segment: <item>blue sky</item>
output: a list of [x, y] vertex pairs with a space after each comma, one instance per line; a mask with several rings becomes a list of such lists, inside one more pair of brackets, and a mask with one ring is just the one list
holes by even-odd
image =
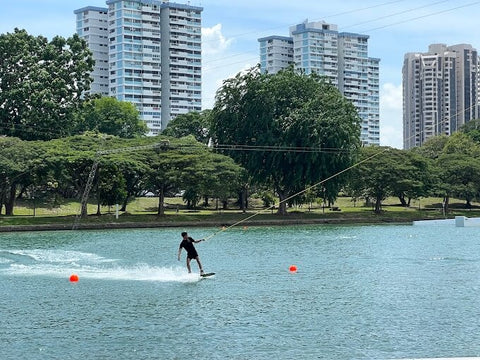
[[[204, 7], [202, 16], [203, 52], [203, 108], [212, 107], [216, 90], [221, 86], [223, 80], [233, 76], [242, 70], [255, 65], [259, 60], [258, 38], [271, 35], [288, 35], [289, 26], [297, 24], [305, 20], [314, 21], [322, 20], [338, 25], [339, 31], [355, 32], [369, 35], [369, 56], [380, 58], [380, 80], [381, 102], [380, 114], [381, 144], [401, 148], [402, 144], [402, 98], [401, 89], [403, 56], [406, 52], [426, 52], [430, 43], [443, 43], [451, 45], [465, 42], [480, 50], [480, 37], [477, 24], [480, 11], [480, 1], [466, 0], [337, 0], [333, 1], [319, 0], [265, 0], [259, 1], [247, 0], [239, 1], [217, 0], [190, 0], [189, 4]], [[12, 32], [15, 27], [26, 29], [30, 34], [50, 37], [57, 35], [67, 37], [75, 33], [75, 21], [74, 10], [86, 6], [106, 6], [104, 0], [1, 0], [2, 6], [0, 13], [0, 33]], [[188, 3], [183, 0], [176, 0], [180, 3]]]

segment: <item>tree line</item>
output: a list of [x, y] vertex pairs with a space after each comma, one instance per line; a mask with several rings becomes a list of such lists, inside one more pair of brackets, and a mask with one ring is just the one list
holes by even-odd
[[463, 199], [467, 209], [472, 208], [472, 201], [480, 199], [480, 152], [479, 131], [473, 127], [480, 125], [479, 120], [473, 120], [459, 132], [450, 136], [442, 135], [429, 139], [423, 146], [407, 150], [374, 147], [361, 149], [360, 158], [364, 159], [376, 154], [381, 154], [352, 169], [345, 193], [355, 198], [369, 199], [374, 202], [375, 212], [380, 212], [382, 201], [391, 196], [397, 197], [401, 206], [409, 206], [412, 199], [431, 196], [443, 198], [442, 205], [444, 213], [448, 213], [450, 198]]
[[80, 199], [85, 190], [94, 162], [98, 163], [93, 184], [92, 199], [97, 201], [99, 215], [101, 205], [122, 204], [122, 211], [126, 210], [129, 201], [150, 191], [159, 196], [158, 215], [164, 214], [164, 197], [181, 189], [186, 189], [185, 198], [193, 207], [198, 202], [201, 196], [224, 199], [230, 197], [238, 186], [237, 179], [242, 169], [229, 158], [210, 151], [191, 137], [179, 139], [167, 139], [161, 136], [130, 140], [102, 134], [86, 134], [48, 141], [24, 141], [17, 138], [6, 137], [0, 138], [0, 207], [5, 206], [5, 214], [12, 216], [16, 200], [23, 197], [34, 197], [40, 201], [54, 201], [56, 197]]
[[213, 109], [179, 115], [156, 137], [146, 137], [147, 129], [134, 105], [108, 97], [86, 96], [91, 81], [89, 74], [93, 69], [93, 59], [84, 41], [75, 35], [68, 39], [57, 37], [50, 41], [42, 37], [34, 37], [17, 28], [13, 33], [0, 34], [0, 172], [0, 214], [14, 215], [15, 200], [25, 196], [53, 200], [59, 197], [81, 199], [91, 178], [91, 200], [96, 200], [100, 215], [100, 206], [120, 203], [125, 212], [130, 200], [149, 191], [158, 196], [158, 215], [164, 214], [164, 197], [183, 189], [186, 206], [194, 207], [203, 199], [215, 198], [226, 204], [227, 198], [236, 197], [241, 209], [246, 209], [251, 191], [274, 194], [278, 197], [278, 212], [286, 215], [288, 204], [306, 202], [313, 196], [333, 205], [341, 190], [355, 199], [372, 200], [378, 213], [385, 197], [396, 196], [402, 206], [409, 206], [411, 199], [434, 195], [443, 197], [446, 212], [451, 197], [464, 198], [467, 208], [480, 194], [479, 132], [477, 121], [471, 121], [457, 134], [432, 139], [423, 146], [409, 151], [380, 147], [362, 147], [360, 140], [360, 119], [353, 105], [331, 84], [320, 76], [298, 72], [288, 68], [276, 74], [263, 74], [255, 67], [226, 80], [217, 92]]

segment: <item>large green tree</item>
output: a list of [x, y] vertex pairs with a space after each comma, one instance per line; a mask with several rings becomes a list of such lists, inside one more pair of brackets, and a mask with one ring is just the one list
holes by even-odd
[[[45, 143], [45, 153], [42, 160], [49, 170], [49, 182], [59, 183], [56, 191], [64, 197], [80, 199], [86, 187], [93, 165], [99, 159], [96, 155], [97, 151], [107, 146], [105, 139], [95, 134], [88, 134], [80, 136], [79, 135], [62, 139], [56, 139]], [[86, 208], [81, 207], [82, 216], [86, 216]]]
[[421, 146], [412, 148], [412, 152], [414, 152], [424, 157], [434, 160], [438, 158], [441, 155], [446, 144], [449, 140], [449, 137], [446, 135], [438, 135], [440, 136], [433, 137], [429, 139]]
[[109, 206], [110, 207], [116, 204], [119, 204], [124, 202], [127, 195], [126, 186], [126, 182], [120, 169], [116, 162], [109, 159], [102, 159], [98, 169], [97, 190], [96, 188], [97, 198], [97, 215], [101, 215], [101, 205]]
[[427, 141], [418, 151], [434, 159], [436, 167], [436, 174], [435, 191], [439, 196], [443, 196], [443, 208], [445, 213], [448, 212], [450, 197], [454, 196], [460, 198], [465, 199], [467, 208], [471, 206], [471, 201], [480, 195], [480, 165], [478, 160], [480, 157], [480, 145], [473, 135], [475, 132], [473, 124], [467, 131], [455, 133], [448, 137], [444, 136], [433, 138]]
[[184, 137], [192, 134], [196, 140], [204, 144], [207, 144], [209, 140], [209, 117], [212, 110], [205, 110], [201, 112], [191, 112], [179, 115], [169, 122], [166, 128], [162, 131], [162, 135], [178, 138]]
[[185, 190], [184, 198], [190, 207], [195, 207], [202, 195], [206, 200], [210, 197], [225, 201], [229, 197], [234, 196], [237, 191], [241, 188], [240, 179], [242, 174], [241, 169], [232, 159], [223, 155], [213, 153], [204, 150], [202, 151], [196, 151], [195, 156], [191, 158], [192, 161], [183, 169], [182, 182], [182, 186]]
[[91, 81], [89, 74], [93, 69], [94, 61], [85, 41], [76, 34], [67, 39], [57, 36], [50, 41], [43, 37], [30, 35], [24, 30], [15, 29], [13, 33], [0, 34], [0, 134], [17, 137], [26, 140], [45, 140], [67, 136], [71, 133], [74, 127], [73, 114], [81, 104], [81, 96], [84, 91], [89, 89]]
[[472, 200], [479, 197], [480, 193], [480, 161], [478, 158], [464, 155], [459, 153], [443, 154], [439, 159], [439, 175], [441, 180], [439, 188], [444, 198], [443, 205], [445, 213], [448, 212], [450, 196], [465, 200], [465, 207], [470, 209]]
[[123, 138], [132, 138], [145, 135], [148, 131], [146, 123], [141, 119], [138, 111], [132, 103], [120, 101], [112, 97], [101, 97], [85, 102], [81, 110], [77, 114], [77, 127], [76, 131], [81, 133], [85, 131], [97, 131], [104, 134], [114, 135]]
[[40, 144], [36, 142], [32, 142], [22, 141], [16, 138], [0, 137], [0, 215], [2, 212], [2, 208], [5, 207], [5, 215], [14, 215], [14, 208], [17, 195], [23, 191], [27, 187], [31, 185], [35, 182], [35, 175], [38, 169], [45, 166], [40, 160], [42, 151]]
[[193, 136], [172, 140], [169, 146], [164, 149], [160, 149], [150, 154], [146, 159], [150, 169], [147, 183], [148, 189], [158, 195], [159, 202], [157, 214], [164, 215], [164, 199], [167, 192], [178, 189], [186, 190], [189, 202], [193, 206], [203, 195], [213, 196], [216, 190], [221, 194], [221, 190], [231, 189], [233, 184], [237, 183], [236, 179], [241, 175], [241, 168], [234, 163], [232, 159], [226, 156], [212, 153], [202, 144], [196, 142]]
[[149, 171], [146, 161], [143, 161], [140, 156], [134, 152], [127, 155], [129, 156], [123, 156], [119, 159], [116, 162], [119, 167], [125, 181], [125, 188], [126, 192], [125, 197], [122, 202], [121, 211], [126, 211], [128, 202], [136, 197], [144, 194], [146, 190], [146, 177]]
[[356, 198], [362, 197], [366, 199], [373, 199], [375, 206], [374, 211], [377, 213], [381, 212], [382, 205], [382, 201], [391, 196], [397, 196], [403, 206], [408, 206], [408, 198], [416, 198], [427, 195], [432, 180], [430, 173], [430, 162], [426, 159], [412, 152], [386, 147], [366, 147], [361, 150], [361, 159], [358, 165], [350, 171], [349, 183], [346, 189], [349, 194]]
[[[279, 214], [286, 214], [285, 200], [299, 192], [349, 167], [353, 162], [360, 143], [360, 119], [352, 103], [345, 99], [335, 87], [316, 76], [296, 72], [290, 68], [273, 75], [261, 74], [258, 68], [254, 68], [225, 81], [221, 89], [217, 92], [215, 105], [211, 117], [211, 133], [218, 149], [230, 149], [226, 152], [246, 169], [255, 183], [272, 187], [280, 198]], [[339, 176], [324, 184], [328, 192], [328, 198], [335, 199], [344, 177]]]
[[476, 119], [470, 121], [463, 125], [460, 131], [466, 134], [479, 144], [480, 142], [480, 119]]
[[423, 157], [412, 151], [399, 150], [399, 158], [396, 172], [397, 176], [392, 185], [392, 189], [393, 195], [397, 196], [402, 206], [410, 206], [411, 199], [417, 199], [432, 194], [432, 189], [435, 183], [435, 174], [434, 163], [429, 159]]

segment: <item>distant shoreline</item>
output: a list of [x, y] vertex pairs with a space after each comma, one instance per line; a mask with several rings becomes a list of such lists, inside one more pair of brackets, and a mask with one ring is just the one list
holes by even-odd
[[[307, 225], [363, 225], [386, 224], [407, 224], [412, 223], [412, 220], [399, 217], [395, 219], [390, 218], [386, 219], [372, 219], [359, 217], [357, 218], [347, 218], [337, 217], [339, 218], [317, 219], [290, 219], [249, 220], [241, 223], [237, 227], [252, 226], [284, 226]], [[210, 221], [189, 221], [167, 222], [120, 222], [98, 223], [81, 223], [77, 225], [75, 230], [99, 230], [122, 229], [164, 228], [168, 228], [209, 227], [226, 227], [234, 225], [237, 221]], [[0, 233], [11, 232], [50, 231], [62, 231], [73, 230], [74, 224], [47, 224], [25, 225], [0, 225]]]
[[46, 204], [38, 204], [35, 208], [31, 202], [19, 201], [14, 216], [0, 215], [0, 233], [13, 232], [56, 231], [77, 230], [168, 228], [212, 227], [221, 229], [222, 227], [271, 226], [320, 225], [340, 225], [344, 226], [386, 224], [411, 224], [418, 220], [434, 220], [453, 219], [457, 216], [480, 217], [480, 202], [476, 204], [467, 210], [463, 201], [457, 200], [451, 202], [447, 216], [443, 214], [440, 198], [427, 198], [420, 200], [414, 201], [411, 206], [405, 207], [400, 205], [397, 198], [385, 199], [380, 213], [375, 213], [371, 205], [357, 204], [347, 197], [339, 197], [333, 207], [297, 206], [288, 209], [287, 215], [279, 215], [276, 208], [264, 208], [258, 199], [250, 202], [248, 209], [242, 211], [231, 204], [229, 209], [219, 209], [212, 203], [210, 207], [201, 207], [197, 209], [187, 209], [181, 198], [169, 198], [163, 215], [158, 215], [158, 199], [141, 197], [129, 203], [129, 211], [116, 213], [111, 207], [101, 207], [101, 215], [96, 214], [98, 207], [91, 205], [88, 212], [88, 216], [80, 218], [78, 212], [80, 206], [78, 201], [69, 201], [50, 206]]

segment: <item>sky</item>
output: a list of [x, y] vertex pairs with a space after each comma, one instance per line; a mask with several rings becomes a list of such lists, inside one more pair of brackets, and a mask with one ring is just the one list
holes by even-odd
[[[259, 63], [259, 47], [258, 38], [273, 35], [289, 36], [289, 27], [304, 21], [323, 21], [337, 25], [340, 32], [351, 32], [369, 35], [368, 48], [370, 57], [380, 58], [380, 145], [402, 148], [403, 141], [402, 108], [402, 68], [404, 55], [409, 52], [427, 52], [429, 44], [440, 43], [449, 45], [460, 44], [469, 44], [480, 50], [480, 34], [477, 23], [480, 12], [480, 1], [466, 0], [337, 0], [333, 1], [321, 0], [255, 0], [234, 1], [230, 0], [177, 0], [174, 2], [203, 7], [202, 18], [202, 96], [203, 108], [212, 108], [214, 101], [215, 93], [225, 79], [235, 76], [239, 72]], [[0, 33], [12, 32], [15, 27], [26, 30], [33, 35], [43, 35], [50, 39], [56, 35], [68, 37], [75, 33], [75, 19], [74, 10], [87, 6], [106, 7], [105, 0], [0, 0]]]

